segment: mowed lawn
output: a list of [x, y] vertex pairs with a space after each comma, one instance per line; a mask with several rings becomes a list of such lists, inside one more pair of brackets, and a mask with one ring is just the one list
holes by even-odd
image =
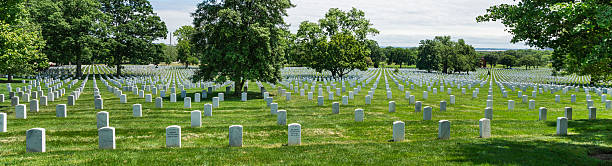
[[[324, 106], [317, 106], [315, 90], [315, 101], [293, 92], [291, 101], [286, 101], [270, 85], [264, 84], [279, 105], [279, 109], [287, 110], [287, 122], [302, 124], [302, 146], [284, 146], [287, 142], [287, 125], [276, 125], [276, 115], [272, 115], [254, 81], [249, 82], [249, 101], [241, 102], [239, 97], [226, 94], [226, 101], [220, 102], [220, 108], [213, 108], [213, 117], [203, 117], [202, 128], [190, 128], [190, 111], [204, 109], [204, 105], [225, 88], [221, 88], [199, 103], [192, 102], [192, 109], [185, 109], [179, 91], [177, 103], [170, 103], [168, 97], [164, 98], [164, 108], [155, 108], [155, 103], [149, 103], [130, 92], [122, 92], [128, 96], [128, 104], [120, 104], [119, 99], [106, 89], [102, 81], [97, 80], [104, 102], [104, 111], [110, 112], [110, 126], [116, 128], [116, 150], [99, 150], [95, 116], [99, 110], [94, 110], [92, 76], [75, 106], [68, 106], [68, 118], [55, 118], [55, 108], [56, 104], [65, 104], [67, 95], [42, 107], [38, 113], [28, 112], [27, 119], [15, 119], [14, 107], [11, 107], [5, 84], [0, 84], [0, 92], [5, 93], [5, 102], [0, 104], [0, 111], [8, 114], [8, 132], [0, 133], [0, 165], [265, 165], [269, 164], [318, 165], [480, 165], [611, 165], [611, 163], [590, 156], [599, 154], [603, 156], [612, 153], [612, 110], [605, 110], [605, 105], [595, 93], [590, 93], [597, 109], [597, 120], [587, 120], [585, 93], [570, 91], [564, 96], [561, 91], [554, 94], [546, 92], [536, 97], [536, 108], [548, 107], [548, 117], [546, 121], [538, 121], [538, 110], [528, 110], [528, 103], [522, 103], [516, 91], [510, 91], [507, 98], [503, 98], [499, 88], [494, 86], [494, 113], [491, 122], [492, 138], [479, 138], [478, 120], [484, 117], [484, 111], [489, 84], [480, 88], [479, 98], [471, 99], [471, 90], [461, 95], [461, 89], [453, 88], [453, 94], [457, 97], [455, 106], [448, 103], [447, 111], [439, 112], [439, 100], [450, 101], [446, 92], [429, 93], [429, 99], [424, 100], [424, 106], [433, 106], [433, 121], [422, 121], [422, 112], [414, 112], [414, 105], [409, 105], [402, 91], [388, 78], [397, 107], [397, 112], [389, 113], [384, 80], [382, 75], [371, 106], [365, 104], [365, 95], [376, 79], [372, 80], [348, 105], [340, 105], [340, 114], [332, 114], [332, 102], [326, 99]], [[46, 128], [46, 153], [26, 153], [26, 130], [32, 128]], [[171, 125], [182, 126], [182, 148], [165, 148], [165, 128]], [[573, 120], [569, 120], [569, 136], [555, 136], [556, 118], [564, 116], [563, 109], [566, 105], [574, 108]], [[229, 125], [244, 125], [244, 147], [228, 147], [228, 129]], [[404, 121], [406, 125], [405, 142], [390, 142], [392, 135], [392, 125], [393, 121]], [[449, 120], [451, 124], [451, 138], [447, 140], [437, 140], [438, 120]], [[406, 89], [421, 102], [426, 86], [410, 89], [407, 84]], [[365, 122], [355, 122], [353, 113], [356, 108], [365, 109]], [[132, 117], [132, 104], [143, 104], [143, 117]], [[507, 100], [516, 101], [515, 111], [507, 111]], [[570, 103], [570, 94], [577, 94], [577, 103]], [[561, 103], [554, 103], [555, 94], [561, 94]], [[190, 97], [202, 89], [188, 89]], [[335, 96], [333, 101], [341, 103], [341, 96]], [[26, 85], [13, 83], [13, 89]], [[525, 94], [531, 96], [531, 88]]]

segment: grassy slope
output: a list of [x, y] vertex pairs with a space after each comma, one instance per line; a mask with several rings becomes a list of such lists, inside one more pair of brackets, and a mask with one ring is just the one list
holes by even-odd
[[[219, 109], [213, 109], [213, 117], [203, 117], [203, 128], [190, 128], [190, 110], [203, 110], [203, 105], [210, 102], [211, 96], [200, 103], [192, 103], [193, 109], [183, 109], [183, 102], [171, 103], [166, 97], [163, 110], [154, 108], [154, 103], [148, 103], [127, 91], [129, 104], [119, 104], [119, 99], [106, 90], [102, 82], [97, 81], [104, 99], [105, 111], [110, 112], [110, 125], [116, 128], [117, 150], [98, 150], [95, 113], [93, 109], [92, 80], [88, 81], [86, 88], [76, 105], [68, 108], [68, 118], [55, 118], [55, 105], [66, 103], [66, 96], [41, 108], [41, 113], [28, 113], [28, 120], [17, 120], [9, 102], [0, 103], [0, 109], [8, 114], [8, 132], [0, 134], [0, 164], [12, 165], [97, 164], [107, 165], [126, 164], [130, 165], [221, 164], [328, 164], [439, 165], [506, 164], [527, 165], [597, 165], [606, 163], [587, 156], [588, 151], [609, 151], [612, 139], [612, 113], [603, 110], [604, 106], [594, 94], [593, 98], [598, 109], [598, 120], [588, 121], [584, 93], [577, 93], [579, 103], [569, 104], [569, 95], [562, 95], [563, 103], [555, 103], [552, 94], [538, 94], [536, 107], [548, 107], [548, 121], [538, 121], [538, 111], [527, 111], [527, 104], [521, 103], [515, 92], [511, 92], [508, 99], [503, 99], [501, 93], [494, 93], [494, 117], [491, 122], [493, 138], [487, 139], [478, 138], [478, 121], [483, 115], [488, 85], [482, 87], [478, 99], [471, 99], [471, 94], [462, 95], [460, 89], [453, 88], [457, 104], [449, 105], [446, 112], [440, 112], [438, 102], [449, 98], [445, 93], [431, 94], [425, 105], [434, 107], [433, 121], [422, 121], [422, 113], [415, 113], [413, 108], [389, 78], [397, 106], [397, 112], [388, 114], [384, 90], [384, 79], [382, 76], [372, 105], [364, 106], [365, 87], [347, 106], [341, 105], [340, 114], [331, 114], [331, 102], [326, 100], [324, 106], [316, 106], [316, 101], [308, 101], [306, 96], [292, 95], [293, 100], [285, 102], [284, 97], [277, 96], [273, 99], [279, 103], [279, 109], [288, 109], [288, 123], [300, 123], [302, 127], [302, 145], [291, 147], [281, 146], [287, 142], [287, 127], [276, 125], [276, 116], [272, 115], [261, 98], [254, 82], [250, 83], [249, 102], [241, 102], [235, 97], [227, 97]], [[25, 130], [36, 127], [47, 128], [47, 153], [25, 153]], [[574, 120], [569, 122], [570, 136], [563, 137], [555, 136], [555, 118], [563, 115], [564, 106], [574, 106]], [[182, 128], [182, 148], [165, 148], [165, 127], [179, 124]], [[244, 125], [244, 148], [228, 148], [228, 126], [237, 124]], [[388, 142], [392, 134], [392, 122], [398, 120], [406, 121], [406, 142]], [[451, 140], [437, 140], [437, 120], [451, 120]], [[365, 108], [365, 122], [357, 123], [352, 120], [354, 108]], [[143, 104], [143, 118], [132, 117], [131, 105], [136, 103]], [[506, 102], [509, 98], [517, 101], [515, 111], [507, 111]], [[423, 88], [418, 87], [411, 93], [421, 100]], [[266, 85], [266, 89], [274, 95], [277, 91]], [[6, 86], [1, 84], [0, 92], [6, 92]], [[190, 95], [200, 90], [191, 88]], [[336, 96], [334, 101], [341, 102], [340, 97]], [[13, 83], [13, 87], [24, 86]]]

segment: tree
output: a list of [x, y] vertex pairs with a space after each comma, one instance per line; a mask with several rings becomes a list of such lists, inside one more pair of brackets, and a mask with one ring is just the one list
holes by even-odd
[[223, 1], [205, 0], [198, 7], [193, 15], [196, 32], [192, 37], [191, 41], [200, 55], [201, 63], [193, 78], [193, 82], [201, 80], [223, 82], [230, 80], [235, 82], [235, 95], [239, 95], [246, 80], [256, 80], [275, 83], [281, 79], [280, 70], [282, 66], [285, 44], [282, 39], [287, 30], [283, 17], [287, 16], [287, 9], [295, 6], [288, 0], [248, 1], [242, 0], [227, 0]]
[[491, 53], [485, 54], [483, 57], [486, 63], [490, 65], [491, 67], [492, 68], [496, 66], [499, 58], [499, 55], [493, 52]]
[[550, 48], [554, 49], [554, 66], [556, 71], [562, 71], [568, 73], [575, 73], [581, 75], [591, 75], [591, 83], [612, 80], [612, 1], [604, 0], [565, 1], [551, 0], [545, 0], [539, 1], [523, 0], [515, 4], [503, 4], [490, 7], [484, 15], [477, 17], [477, 22], [495, 21], [500, 20], [507, 27], [509, 32], [513, 35], [512, 43], [523, 42], [530, 46], [542, 48]]
[[81, 65], [86, 56], [91, 56], [91, 49], [95, 49], [101, 42], [101, 38], [105, 36], [104, 32], [106, 15], [100, 11], [101, 4], [96, 0], [37, 0], [31, 2], [30, 13], [34, 21], [41, 26], [42, 35], [46, 42], [46, 46], [43, 50], [49, 57], [50, 61], [60, 64], [66, 64], [72, 62], [76, 62], [76, 77], [82, 77]]
[[187, 26], [187, 25], [181, 27], [174, 32], [173, 35], [177, 37], [178, 41], [177, 48], [177, 53], [178, 57], [177, 58], [180, 62], [184, 64], [186, 69], [190, 64], [196, 64], [198, 60], [194, 54], [196, 52], [191, 50], [193, 49], [193, 48], [191, 43], [190, 43], [192, 36], [196, 31], [195, 30], [192, 26]]
[[111, 18], [107, 23], [109, 26], [109, 32], [107, 41], [109, 42], [109, 56], [105, 59], [109, 64], [116, 65], [116, 74], [121, 76], [121, 65], [126, 61], [146, 63], [140, 59], [149, 59], [146, 57], [150, 56], [150, 50], [155, 49], [156, 45], [151, 42], [160, 38], [166, 38], [167, 30], [165, 23], [161, 21], [160, 17], [155, 14], [151, 5], [148, 0], [100, 0], [102, 7], [101, 11]]
[[450, 36], [436, 36], [433, 40], [429, 39], [421, 41], [418, 49], [418, 53], [416, 63], [417, 68], [423, 70], [430, 72], [433, 70], [442, 72], [443, 73], [465, 72], [474, 71], [479, 63], [479, 58], [474, 49], [471, 45], [466, 44], [464, 40], [460, 39], [456, 42], [452, 41]]
[[167, 64], [171, 64], [174, 60], [175, 62], [177, 55], [178, 57], [176, 47], [171, 45], [167, 45], [163, 44], [165, 46], [162, 46], [164, 50], [164, 56], [162, 60], [162, 62], [166, 63]]
[[503, 55], [499, 60], [499, 64], [505, 65], [508, 68], [512, 68], [510, 67], [514, 66], [516, 60], [514, 56], [510, 55]]
[[416, 67], [421, 70], [427, 70], [425, 71], [430, 72], [433, 70], [437, 70], [440, 68], [439, 65], [439, 60], [436, 45], [438, 45], [438, 41], [428, 39], [426, 40], [421, 40], [418, 49], [418, 51]]
[[379, 46], [376, 40], [367, 40], [368, 47], [370, 50], [370, 52], [369, 57], [372, 62], [374, 67], [377, 68], [378, 68], [381, 62], [385, 60], [385, 56], [382, 49]]
[[371, 27], [372, 25], [365, 17], [365, 13], [353, 7], [350, 11], [345, 12], [336, 8], [330, 8], [324, 17], [316, 23], [305, 21], [301, 23], [297, 35], [297, 40], [302, 46], [300, 47], [304, 53], [305, 57], [302, 62], [306, 66], [316, 70], [318, 72], [327, 71], [331, 72], [332, 76], [343, 78], [344, 75], [356, 69], [362, 70], [366, 70], [368, 62], [367, 58], [371, 53], [368, 47], [367, 36], [378, 34], [378, 30]]
[[8, 75], [8, 81], [12, 81], [14, 75], [27, 74], [33, 74], [37, 71], [40, 71], [48, 67], [47, 59], [45, 55], [41, 50], [45, 45], [44, 41], [40, 36], [40, 29], [35, 25], [30, 23], [27, 17], [28, 13], [24, 8], [22, 1], [9, 1], [0, 2], [0, 31], [0, 73]]

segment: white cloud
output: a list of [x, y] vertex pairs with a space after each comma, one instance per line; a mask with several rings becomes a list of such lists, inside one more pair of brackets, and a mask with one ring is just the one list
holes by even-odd
[[[502, 3], [516, 3], [510, 0], [386, 0], [382, 1], [368, 0], [292, 0], [296, 7], [288, 10], [289, 16], [285, 18], [287, 23], [291, 24], [290, 31], [296, 32], [301, 21], [316, 21], [323, 17], [329, 8], [339, 8], [345, 10], [355, 7], [365, 12], [367, 17], [381, 33], [373, 38], [378, 41], [381, 46], [411, 47], [418, 46], [419, 41], [441, 35], [451, 35], [455, 39], [462, 38], [475, 47], [488, 48], [528, 48], [528, 46], [510, 43], [511, 35], [504, 31], [505, 27], [500, 23], [493, 22], [483, 23], [476, 23], [475, 18], [479, 15], [484, 14], [489, 6]], [[166, 23], [170, 32], [183, 25], [192, 25], [192, 19], [190, 15], [195, 9], [200, 0], [151, 0], [157, 13]], [[168, 43], [168, 40], [162, 42]]]

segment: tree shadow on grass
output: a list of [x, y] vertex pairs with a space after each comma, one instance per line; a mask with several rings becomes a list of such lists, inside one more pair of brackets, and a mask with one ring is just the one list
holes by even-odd
[[[592, 120], [583, 119], [579, 120], [572, 120], [568, 121], [568, 130], [570, 135], [563, 137], [573, 140], [571, 141], [590, 143], [595, 143], [612, 144], [612, 119], [602, 119]], [[547, 126], [556, 127], [556, 121], [547, 122]]]
[[612, 162], [600, 160], [589, 156], [589, 153], [596, 151], [607, 151], [612, 152], [612, 149], [605, 147], [593, 145], [580, 145], [564, 143], [550, 142], [538, 140], [534, 141], [516, 141], [500, 139], [489, 139], [489, 140], [467, 144], [459, 144], [456, 146], [455, 155], [459, 158], [449, 161], [454, 162], [474, 164], [503, 165], [515, 164], [522, 165], [554, 165], [558, 164], [563, 165], [607, 165], [612, 164]]

